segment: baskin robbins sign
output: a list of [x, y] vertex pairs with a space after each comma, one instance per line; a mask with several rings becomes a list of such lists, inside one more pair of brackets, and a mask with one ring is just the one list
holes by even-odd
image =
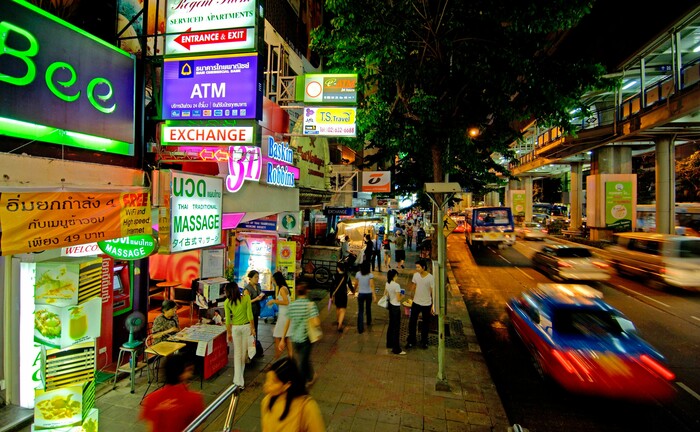
[[288, 142], [276, 142], [273, 137], [269, 136], [266, 143], [262, 147], [263, 157], [262, 174], [260, 178], [261, 183], [277, 186], [286, 187], [295, 187], [295, 179], [299, 179], [299, 169], [294, 166], [294, 153]]

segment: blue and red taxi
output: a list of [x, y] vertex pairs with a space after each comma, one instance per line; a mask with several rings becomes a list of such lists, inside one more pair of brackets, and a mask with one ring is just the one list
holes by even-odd
[[541, 377], [549, 377], [566, 390], [574, 393], [639, 401], [670, 401], [676, 393], [673, 383], [676, 375], [666, 366], [665, 357], [640, 337], [633, 323], [619, 311], [602, 300], [603, 294], [585, 284], [542, 284], [509, 300], [506, 307], [512, 328], [522, 340], [532, 356], [534, 365]]

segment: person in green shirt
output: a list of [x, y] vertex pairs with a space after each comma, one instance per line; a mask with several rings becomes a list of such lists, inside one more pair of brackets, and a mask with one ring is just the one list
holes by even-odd
[[251, 334], [255, 337], [255, 328], [250, 296], [242, 296], [238, 285], [234, 282], [228, 282], [225, 287], [226, 299], [224, 303], [226, 329], [228, 341], [233, 343], [234, 349], [234, 373], [233, 384], [237, 385], [244, 388], [244, 372], [248, 343], [248, 339]]

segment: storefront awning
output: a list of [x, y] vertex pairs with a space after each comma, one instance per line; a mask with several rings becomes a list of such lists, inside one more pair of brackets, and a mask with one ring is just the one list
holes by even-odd
[[237, 193], [225, 193], [223, 199], [223, 213], [242, 212], [246, 213], [242, 220], [244, 222], [261, 218], [266, 216], [283, 212], [299, 210], [299, 190], [296, 188], [286, 188], [271, 186], [251, 182], [247, 182]]

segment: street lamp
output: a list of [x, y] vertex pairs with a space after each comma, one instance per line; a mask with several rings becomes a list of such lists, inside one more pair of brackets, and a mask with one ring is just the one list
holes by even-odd
[[[442, 182], [444, 183], [425, 183], [425, 191], [437, 209], [437, 225], [435, 231], [438, 241], [438, 275], [436, 279], [436, 287], [437, 295], [434, 295], [434, 305], [438, 315], [438, 371], [436, 385], [436, 390], [441, 391], [450, 391], [445, 375], [445, 335], [446, 295], [445, 284], [446, 240], [444, 232], [441, 226], [444, 216], [444, 208], [455, 193], [461, 192], [461, 186], [457, 183]], [[438, 193], [442, 196], [442, 200], [439, 206], [435, 197]]]

